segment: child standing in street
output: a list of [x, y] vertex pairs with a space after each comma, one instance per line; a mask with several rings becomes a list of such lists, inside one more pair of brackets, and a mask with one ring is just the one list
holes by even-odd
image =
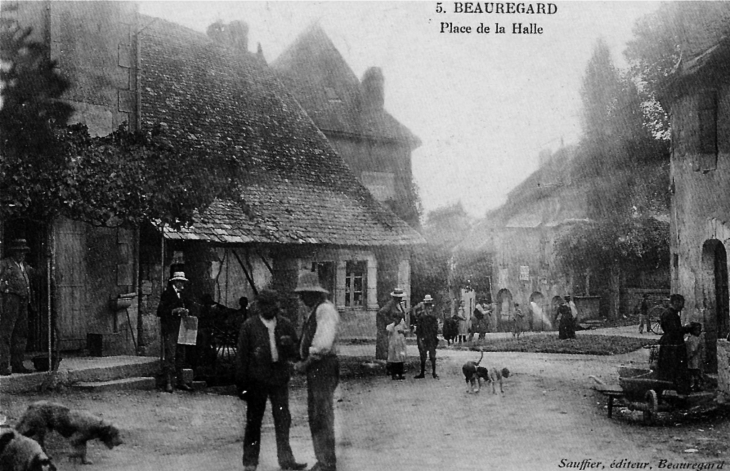
[[406, 338], [405, 340], [406, 326], [404, 318], [401, 316], [394, 322], [386, 326], [389, 341], [388, 348], [388, 366], [391, 373], [392, 380], [404, 380], [404, 365], [406, 357]]

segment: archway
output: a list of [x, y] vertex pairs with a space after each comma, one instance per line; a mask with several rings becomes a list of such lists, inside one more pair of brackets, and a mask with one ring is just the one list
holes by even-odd
[[717, 372], [717, 349], [716, 342], [718, 338], [726, 338], [730, 332], [730, 295], [728, 291], [728, 280], [727, 253], [723, 243], [718, 240], [714, 239], [706, 241], [703, 245], [702, 254], [703, 277], [702, 282], [702, 291], [703, 299], [696, 302], [696, 308], [705, 308], [703, 322], [706, 340], [706, 370], [713, 373]]
[[509, 329], [509, 323], [512, 313], [513, 306], [512, 301], [513, 300], [511, 292], [507, 289], [502, 289], [497, 293], [495, 322], [497, 322], [496, 330], [501, 331]]
[[549, 314], [546, 309], [545, 303], [545, 299], [542, 293], [536, 291], [532, 293], [529, 299], [530, 319], [530, 326], [531, 330], [552, 330], [552, 323]]

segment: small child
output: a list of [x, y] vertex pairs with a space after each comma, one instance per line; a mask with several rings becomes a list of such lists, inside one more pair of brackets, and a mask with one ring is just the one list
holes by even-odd
[[406, 342], [405, 337], [406, 327], [404, 317], [402, 315], [392, 323], [386, 326], [386, 330], [389, 338], [387, 365], [391, 374], [392, 380], [404, 380], [404, 365], [406, 358]]
[[702, 385], [702, 373], [704, 357], [704, 337], [702, 334], [702, 325], [697, 322], [690, 322], [690, 334], [686, 341], [688, 360], [688, 368], [690, 376], [690, 388], [694, 391], [700, 390]]

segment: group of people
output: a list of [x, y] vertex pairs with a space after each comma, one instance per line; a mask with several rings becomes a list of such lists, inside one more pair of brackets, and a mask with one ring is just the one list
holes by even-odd
[[[242, 462], [245, 471], [255, 471], [259, 462], [262, 423], [267, 401], [271, 401], [277, 447], [277, 459], [282, 470], [303, 470], [308, 464], [296, 462], [289, 440], [291, 421], [289, 405], [289, 387], [291, 364], [294, 371], [307, 375], [308, 415], [316, 463], [310, 471], [336, 471], [334, 421], [334, 392], [339, 383], [339, 361], [337, 355], [337, 334], [340, 317], [333, 303], [327, 299], [328, 291], [321, 286], [316, 273], [306, 272], [301, 275], [294, 290], [308, 311], [300, 336], [281, 308], [281, 294], [273, 290], [261, 290], [257, 295], [246, 320], [242, 323], [238, 339], [236, 366], [236, 383], [240, 398], [247, 403]], [[185, 347], [177, 342], [181, 325], [190, 315], [191, 301], [183, 294], [187, 280], [183, 271], [175, 271], [169, 280], [168, 287], [161, 297], [158, 313], [160, 318], [164, 353], [163, 370], [166, 391], [172, 392], [174, 384], [178, 389], [191, 390], [190, 385], [185, 383], [181, 372], [185, 359]]]
[[379, 311], [377, 317], [378, 340], [376, 344], [376, 358], [387, 357], [387, 371], [393, 380], [405, 380], [404, 367], [407, 355], [406, 334], [410, 331], [415, 331], [420, 360], [420, 373], [414, 377], [419, 380], [425, 378], [426, 361], [430, 360], [432, 377], [437, 379], [436, 366], [436, 349], [438, 345], [438, 320], [432, 296], [427, 294], [422, 301], [415, 305], [411, 310], [410, 326], [406, 321], [407, 311], [403, 303], [404, 293], [402, 289], [396, 288], [390, 293], [391, 298]]

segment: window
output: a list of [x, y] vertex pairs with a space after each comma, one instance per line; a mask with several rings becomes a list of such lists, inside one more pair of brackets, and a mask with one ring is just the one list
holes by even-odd
[[367, 265], [366, 261], [348, 261], [346, 265], [345, 305], [347, 307], [365, 307], [366, 281], [366, 271]]
[[717, 163], [717, 94], [714, 90], [700, 93], [698, 100], [699, 154], [699, 166], [698, 170], [715, 170]]

